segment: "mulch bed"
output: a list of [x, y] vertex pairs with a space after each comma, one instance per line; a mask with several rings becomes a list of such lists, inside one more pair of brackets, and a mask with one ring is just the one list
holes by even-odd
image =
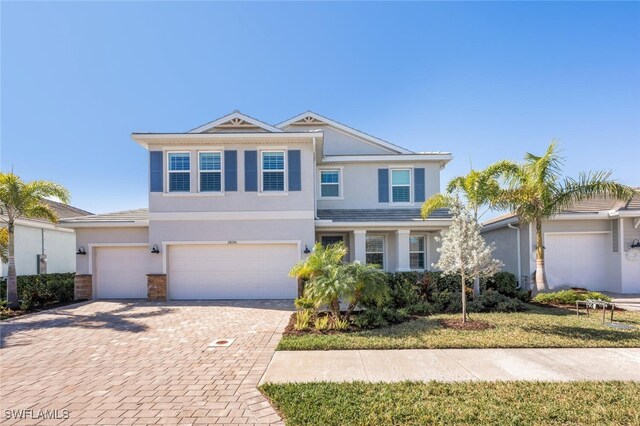
[[73, 300], [75, 301], [63, 302], [59, 302], [48, 304], [41, 306], [31, 308], [28, 310], [23, 310], [19, 309], [15, 310], [7, 309], [2, 309], [0, 313], [0, 320], [4, 320], [21, 316], [27, 314], [39, 312], [61, 307], [69, 305], [76, 304], [87, 300]]
[[459, 330], [464, 330], [468, 331], [471, 330], [480, 331], [495, 328], [495, 325], [489, 323], [484, 321], [476, 320], [468, 320], [464, 323], [459, 319], [440, 319], [439, 322], [443, 328], [449, 328]]

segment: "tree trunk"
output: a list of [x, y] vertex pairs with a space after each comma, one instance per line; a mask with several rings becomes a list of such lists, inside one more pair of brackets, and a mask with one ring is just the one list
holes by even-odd
[[466, 288], [465, 277], [464, 273], [461, 274], [462, 288], [462, 323], [466, 323], [467, 316], [466, 311]]
[[339, 299], [334, 299], [331, 304], [331, 310], [333, 314], [335, 319], [340, 319], [340, 304]]
[[480, 294], [480, 278], [478, 277], [474, 277], [473, 290], [473, 294], [474, 300], [478, 298]]
[[17, 309], [19, 306], [17, 291], [17, 280], [15, 264], [15, 256], [14, 258], [15, 250], [14, 225], [11, 220], [8, 225], [9, 242], [8, 247], [8, 266], [7, 289], [7, 306], [12, 309]]
[[536, 272], [534, 292], [537, 293], [537, 292], [547, 290], [548, 288], [546, 280], [545, 268], [544, 251], [543, 239], [542, 226], [542, 222], [540, 219], [536, 219]]

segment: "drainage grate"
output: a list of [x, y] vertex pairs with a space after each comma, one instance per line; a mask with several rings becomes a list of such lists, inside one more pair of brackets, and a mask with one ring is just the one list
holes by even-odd
[[222, 338], [218, 339], [214, 339], [209, 345], [209, 348], [218, 347], [227, 347], [231, 345], [234, 341], [236, 339], [226, 338]]

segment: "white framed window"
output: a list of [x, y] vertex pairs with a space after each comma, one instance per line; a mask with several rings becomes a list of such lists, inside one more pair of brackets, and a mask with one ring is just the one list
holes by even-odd
[[167, 176], [168, 183], [167, 187], [169, 192], [190, 192], [190, 174], [191, 170], [190, 163], [190, 152], [168, 152], [167, 157], [167, 167], [168, 171]]
[[385, 266], [384, 257], [385, 257], [384, 252], [385, 241], [383, 236], [375, 236], [366, 236], [365, 248], [366, 254], [366, 263], [378, 265], [383, 270]]
[[342, 185], [341, 178], [342, 178], [340, 169], [325, 169], [320, 171], [320, 198], [342, 198], [342, 191], [341, 189]]
[[285, 192], [285, 151], [261, 151], [262, 189], [263, 192]]
[[411, 203], [411, 169], [391, 169], [391, 203]]
[[213, 151], [209, 152], [198, 152], [199, 192], [222, 192], [222, 153], [218, 151]]
[[425, 236], [410, 236], [409, 240], [410, 250], [410, 269], [415, 270], [422, 270], [426, 269], [425, 265], [426, 263]]

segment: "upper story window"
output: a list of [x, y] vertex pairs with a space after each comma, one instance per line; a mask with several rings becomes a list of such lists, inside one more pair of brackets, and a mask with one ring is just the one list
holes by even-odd
[[384, 236], [366, 236], [366, 240], [365, 244], [366, 250], [366, 263], [378, 265], [382, 269], [384, 269]]
[[411, 200], [411, 169], [391, 169], [391, 201], [394, 203], [409, 203]]
[[284, 151], [264, 151], [261, 153], [262, 157], [262, 191], [266, 192], [271, 191], [285, 191], [285, 155]]
[[425, 269], [425, 236], [410, 236], [409, 242], [410, 246], [410, 269], [414, 269], [421, 270]]
[[199, 152], [199, 192], [220, 192], [222, 188], [222, 169], [221, 152]]
[[320, 195], [322, 198], [341, 197], [340, 190], [340, 170], [320, 170]]
[[190, 153], [186, 152], [173, 152], [168, 154], [168, 188], [169, 192], [190, 192]]

